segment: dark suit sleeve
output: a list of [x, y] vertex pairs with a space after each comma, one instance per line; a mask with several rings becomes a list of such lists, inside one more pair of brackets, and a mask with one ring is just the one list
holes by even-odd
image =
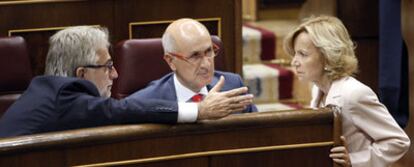
[[[246, 109], [247, 110], [245, 110], [242, 112], [248, 113], [253, 112], [257, 112], [257, 107], [253, 104], [249, 105], [248, 105]], [[237, 79], [239, 83], [239, 87], [244, 87], [244, 85], [242, 79], [239, 75], [235, 75], [237, 76]]]
[[58, 107], [58, 111], [61, 112], [58, 124], [61, 124], [55, 127], [77, 128], [112, 124], [131, 123], [176, 123], [178, 114], [178, 103], [152, 99], [144, 99], [138, 98], [121, 100], [117, 100], [110, 98], [105, 98], [99, 97], [99, 94], [95, 87], [92, 83], [83, 81], [76, 81], [78, 82], [73, 82], [62, 87], [57, 96], [56, 106]]

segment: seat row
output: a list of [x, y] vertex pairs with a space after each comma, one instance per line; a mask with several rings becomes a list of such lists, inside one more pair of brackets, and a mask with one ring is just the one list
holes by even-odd
[[[163, 59], [163, 49], [161, 41], [161, 38], [152, 38], [148, 39], [131, 39], [118, 42], [114, 47], [114, 52], [112, 57], [114, 61], [114, 65], [118, 72], [119, 76], [114, 82], [112, 90], [112, 96], [118, 99], [123, 98], [134, 92], [143, 88], [151, 81], [160, 78], [171, 71]], [[25, 90], [34, 76], [31, 67], [31, 61], [29, 56], [26, 41], [21, 37], [5, 37], [0, 39], [0, 68], [2, 72], [0, 74], [0, 117], [7, 109]], [[224, 51], [221, 40], [216, 36], [212, 36], [212, 40], [220, 49], [215, 61], [215, 65], [217, 69], [224, 69], [225, 64]]]

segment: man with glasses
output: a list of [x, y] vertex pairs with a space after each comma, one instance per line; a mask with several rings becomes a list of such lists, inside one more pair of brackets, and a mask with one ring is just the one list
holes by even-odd
[[[243, 87], [243, 83], [239, 75], [227, 72], [215, 71], [214, 64], [214, 57], [217, 56], [216, 52], [218, 48], [212, 41], [211, 37], [206, 27], [196, 20], [186, 18], [175, 21], [168, 26], [162, 37], [162, 43], [164, 50], [164, 59], [168, 64], [173, 72], [165, 76], [158, 80], [154, 81], [147, 87], [142, 90], [131, 95], [129, 98], [158, 98], [168, 100], [172, 100], [180, 102], [198, 102], [203, 101], [206, 96], [214, 85], [216, 85], [220, 78], [225, 78], [225, 83], [221, 90], [225, 91], [241, 87]], [[258, 111], [254, 105], [248, 105], [241, 111], [246, 112]], [[179, 117], [190, 120], [194, 120], [196, 114], [190, 114], [186, 115], [179, 115]]]
[[[192, 122], [203, 119], [214, 119], [223, 117], [233, 112], [237, 112], [251, 102], [252, 96], [240, 95], [247, 92], [247, 87], [224, 92], [218, 92], [221, 88], [223, 81], [215, 87], [213, 92], [208, 94], [204, 103], [181, 103], [149, 98], [133, 98], [118, 100], [110, 98], [112, 84], [118, 75], [108, 51], [109, 44], [107, 31], [104, 29], [85, 26], [67, 28], [58, 32], [50, 38], [50, 46], [46, 60], [45, 76], [34, 77], [27, 89], [22, 95], [6, 112], [0, 120], [0, 137], [6, 137], [54, 131], [115, 124], [132, 123], [143, 123], [147, 122], [156, 123]], [[195, 120], [188, 121], [177, 116], [189, 109], [194, 108], [197, 116]]]

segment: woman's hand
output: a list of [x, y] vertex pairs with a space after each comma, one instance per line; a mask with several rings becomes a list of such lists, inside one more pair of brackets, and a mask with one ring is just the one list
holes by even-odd
[[347, 147], [346, 141], [344, 136], [341, 136], [342, 144], [343, 144], [342, 146], [338, 146], [331, 149], [331, 153], [330, 156], [333, 160], [336, 163], [340, 164], [342, 166], [346, 167], [350, 167], [352, 166], [351, 163], [349, 156], [349, 155], [346, 145]]

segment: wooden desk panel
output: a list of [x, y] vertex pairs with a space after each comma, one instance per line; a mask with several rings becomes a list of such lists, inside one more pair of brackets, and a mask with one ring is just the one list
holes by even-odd
[[[242, 62], [241, 53], [241, 4], [240, 0], [149, 0], [72, 0], [54, 1], [50, 0], [40, 1], [27, 1], [0, 1], [0, 36], [17, 35], [23, 36], [28, 42], [29, 52], [32, 59], [32, 69], [36, 75], [41, 75], [44, 71], [44, 61], [47, 53], [48, 45], [48, 38], [57, 30], [63, 27], [81, 25], [98, 25], [108, 27], [112, 43], [113, 44], [125, 39], [129, 39], [130, 35], [129, 23], [146, 22], [173, 20], [185, 17], [189, 17], [197, 19], [210, 18], [219, 18], [221, 21], [221, 27], [214, 27], [219, 25], [209, 23], [207, 26], [214, 34], [221, 32], [225, 48], [225, 55], [226, 71], [241, 73], [241, 66]], [[154, 34], [153, 29], [158, 30], [164, 29], [165, 25], [161, 25], [155, 28], [142, 30], [139, 34], [153, 34], [150, 36], [160, 36], [159, 32]]]
[[18, 4], [0, 5], [0, 19], [2, 23], [0, 26], [0, 36], [21, 36], [26, 39], [31, 59], [32, 70], [36, 76], [43, 74], [45, 65], [45, 59], [47, 54], [49, 37], [59, 30], [69, 26], [82, 25], [99, 25], [108, 27], [109, 29], [113, 29], [113, 19], [111, 19], [113, 14], [113, 0], [106, 0], [96, 1], [100, 3], [93, 4], [89, 1], [78, 1], [74, 0], [66, 2], [36, 3]]
[[316, 111], [305, 110], [296, 111], [257, 113], [233, 115], [226, 118], [214, 121], [204, 121], [194, 124], [166, 125], [151, 124], [110, 126], [25, 136], [0, 140], [0, 166], [50, 166], [63, 166], [84, 165], [101, 166], [105, 165], [114, 166], [219, 166], [251, 166], [255, 164], [261, 166], [331, 166], [333, 161], [328, 157], [329, 150], [334, 143], [334, 117], [332, 111]]

